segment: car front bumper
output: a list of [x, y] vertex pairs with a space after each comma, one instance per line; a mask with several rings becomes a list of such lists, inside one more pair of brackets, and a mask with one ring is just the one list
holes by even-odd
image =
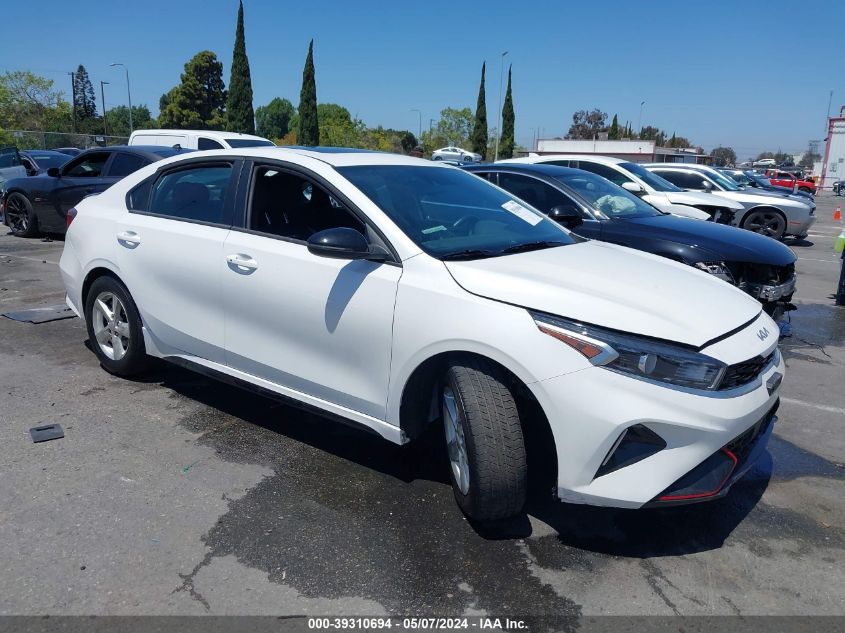
[[[733, 391], [701, 393], [643, 381], [600, 367], [593, 367], [536, 383], [533, 389], [550, 422], [555, 441], [558, 471], [557, 494], [561, 501], [603, 506], [638, 508], [659, 502], [660, 497], [690, 496], [686, 499], [668, 499], [667, 503], [702, 501], [720, 496], [752, 465], [768, 440], [784, 368], [783, 358], [778, 355], [750, 383]], [[666, 441], [665, 448], [631, 464], [603, 474], [598, 474], [629, 428], [640, 424]], [[707, 490], [702, 487], [713, 478], [691, 476], [694, 486], [683, 480], [690, 473], [755, 428], [754, 451], [739, 456], [729, 469], [720, 466], [723, 477]], [[741, 332], [701, 351], [731, 364], [742, 361], [742, 357], [724, 358], [724, 352], [742, 354], [761, 327], [772, 323], [765, 316]], [[692, 491], [686, 494], [671, 494], [680, 481]]]

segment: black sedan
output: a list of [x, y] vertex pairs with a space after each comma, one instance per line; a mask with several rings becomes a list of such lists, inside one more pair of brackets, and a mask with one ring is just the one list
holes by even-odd
[[776, 320], [793, 307], [790, 301], [795, 288], [795, 255], [787, 246], [770, 238], [730, 226], [675, 216], [661, 212], [626, 190], [597, 175], [580, 170], [543, 164], [466, 165], [464, 169], [487, 179], [520, 198], [581, 236], [617, 244], [663, 256], [698, 268], [737, 286], [759, 300], [766, 311]]
[[46, 172], [50, 167], [61, 167], [66, 163], [71, 160], [71, 156], [64, 153], [52, 150], [27, 150], [19, 152], [20, 158], [27, 172], [27, 175], [31, 176]]
[[32, 177], [11, 179], [5, 183], [0, 205], [0, 211], [4, 212], [5, 222], [15, 236], [32, 237], [42, 233], [64, 233], [67, 227], [67, 211], [88, 195], [100, 193], [125, 176], [145, 166], [169, 156], [190, 151], [158, 146], [115, 146], [88, 150], [69, 160], [61, 167], [51, 167], [44, 173]]

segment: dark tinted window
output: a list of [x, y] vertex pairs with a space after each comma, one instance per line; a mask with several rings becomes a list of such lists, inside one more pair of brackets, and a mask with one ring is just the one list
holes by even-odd
[[232, 148], [238, 148], [266, 146], [274, 146], [275, 144], [270, 141], [261, 139], [249, 139], [231, 138], [227, 138], [226, 141]]
[[542, 212], [547, 213], [554, 207], [560, 205], [572, 205], [573, 203], [570, 199], [557, 189], [539, 180], [527, 176], [501, 172], [499, 176], [499, 185], [503, 188]]
[[66, 165], [63, 171], [63, 175], [70, 177], [86, 177], [95, 178], [101, 176], [105, 164], [111, 154], [104, 152], [96, 152], [82, 156], [73, 160]]
[[262, 166], [255, 169], [253, 191], [250, 208], [249, 229], [293, 239], [306, 240], [315, 233], [326, 229], [342, 227], [354, 229], [362, 233], [367, 232], [364, 224], [345, 208], [343, 204], [323, 188], [306, 178], [268, 166]]
[[120, 152], [116, 155], [110, 167], [109, 176], [114, 177], [123, 177], [132, 173], [149, 163], [148, 159], [138, 155], [129, 154]]
[[71, 157], [65, 154], [58, 153], [42, 154], [30, 152], [30, 155], [37, 164], [40, 169], [48, 169], [52, 167], [60, 167], [69, 161]]
[[0, 150], [0, 168], [6, 168], [21, 165], [18, 156], [17, 150], [14, 148], [4, 148]]
[[673, 184], [683, 189], [699, 190], [704, 190], [703, 182], [704, 178], [699, 174], [685, 172], [664, 170], [655, 172], [661, 177], [667, 180]]
[[620, 186], [627, 182], [633, 182], [632, 179], [626, 176], [622, 173], [606, 165], [583, 161], [571, 161], [570, 166], [594, 173]]
[[230, 164], [216, 164], [199, 166], [166, 173], [158, 181], [153, 190], [149, 210], [152, 213], [189, 220], [221, 224], [230, 224], [224, 216], [224, 205], [232, 169]]
[[130, 191], [127, 195], [127, 206], [130, 210], [145, 211], [148, 209], [150, 195], [155, 176], [145, 180]]
[[224, 148], [222, 144], [214, 140], [203, 137], [198, 138], [198, 150], [205, 150], [222, 149]]

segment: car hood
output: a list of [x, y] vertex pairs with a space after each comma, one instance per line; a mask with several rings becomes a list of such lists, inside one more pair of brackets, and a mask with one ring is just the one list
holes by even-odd
[[646, 217], [610, 219], [606, 224], [646, 243], [650, 241], [670, 241], [687, 246], [703, 256], [698, 261], [718, 261], [756, 263], [778, 266], [784, 266], [794, 263], [796, 258], [792, 250], [782, 243], [762, 235], [734, 227], [716, 223], [692, 221], [670, 215]]
[[754, 319], [761, 311], [760, 304], [738, 289], [709, 274], [660, 257], [611, 244], [588, 240], [577, 244], [505, 256], [469, 261], [443, 262], [456, 282], [467, 291], [480, 296], [604, 327], [698, 347]]
[[721, 206], [737, 211], [743, 209], [742, 205], [734, 203], [732, 201], [719, 198], [707, 193], [687, 191], [675, 192], [664, 192], [671, 203], [692, 206], [698, 205]]

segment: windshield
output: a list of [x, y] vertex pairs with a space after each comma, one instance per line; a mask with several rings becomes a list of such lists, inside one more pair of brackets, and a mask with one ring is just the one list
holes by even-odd
[[404, 233], [428, 254], [441, 259], [474, 259], [502, 255], [515, 251], [571, 244], [576, 240], [557, 224], [481, 178], [454, 168], [398, 165], [340, 167], [336, 169], [391, 218]]
[[755, 182], [761, 187], [767, 189], [772, 189], [774, 188], [768, 179], [754, 172], [744, 172], [748, 179]]
[[580, 196], [590, 206], [609, 218], [646, 217], [661, 215], [659, 211], [625, 189], [597, 175], [587, 172], [558, 175], [554, 177]]
[[48, 169], [54, 167], [60, 167], [70, 160], [72, 157], [68, 155], [59, 153], [53, 154], [48, 154], [30, 153], [30, 155], [37, 165], [39, 169]]
[[224, 141], [232, 148], [240, 148], [266, 146], [274, 146], [275, 144], [268, 140], [262, 139], [250, 139], [228, 138]]
[[728, 191], [739, 191], [743, 189], [733, 180], [714, 170], [709, 170], [701, 172], [707, 177], [708, 177], [714, 181], [721, 187]]
[[680, 192], [682, 190], [670, 182], [638, 165], [634, 163], [622, 163], [618, 166], [633, 174], [657, 191], [666, 192]]
[[744, 186], [750, 182], [748, 177], [742, 173], [730, 172], [720, 172], [738, 184]]

